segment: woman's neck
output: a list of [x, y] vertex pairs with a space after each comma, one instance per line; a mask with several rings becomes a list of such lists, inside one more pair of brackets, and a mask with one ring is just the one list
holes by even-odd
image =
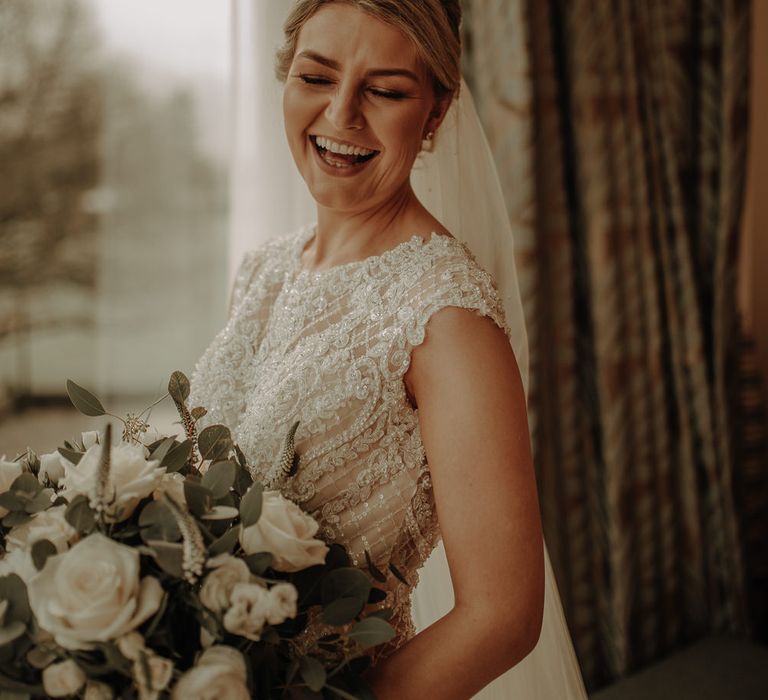
[[359, 212], [341, 212], [318, 205], [318, 221], [316, 235], [302, 254], [302, 268], [318, 270], [363, 259], [372, 255], [377, 255], [392, 248], [417, 233], [427, 234], [439, 225], [418, 200], [409, 186], [380, 206]]

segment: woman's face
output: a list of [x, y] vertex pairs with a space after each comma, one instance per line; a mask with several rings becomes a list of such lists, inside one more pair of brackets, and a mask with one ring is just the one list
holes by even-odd
[[352, 6], [342, 3], [330, 3], [320, 8], [304, 25], [299, 34], [295, 54], [285, 85], [283, 99], [285, 130], [294, 159], [315, 200], [322, 206], [342, 211], [359, 212], [382, 205], [408, 187], [411, 168], [427, 131], [435, 128], [436, 120], [430, 117], [436, 106], [431, 81], [410, 40], [398, 29]]

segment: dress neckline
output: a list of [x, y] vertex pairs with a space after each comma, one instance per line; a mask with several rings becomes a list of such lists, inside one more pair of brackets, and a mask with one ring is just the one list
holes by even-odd
[[444, 238], [449, 239], [455, 237], [437, 233], [434, 229], [425, 237], [415, 233], [410, 239], [401, 242], [395, 246], [378, 254], [372, 255], [362, 259], [336, 265], [320, 270], [306, 270], [301, 267], [301, 256], [307, 243], [315, 235], [316, 225], [305, 227], [298, 237], [292, 256], [293, 269], [297, 276], [307, 277], [317, 279], [332, 275], [337, 273], [366, 267], [374, 263], [394, 257], [401, 251], [408, 248], [413, 249], [426, 246], [436, 239]]

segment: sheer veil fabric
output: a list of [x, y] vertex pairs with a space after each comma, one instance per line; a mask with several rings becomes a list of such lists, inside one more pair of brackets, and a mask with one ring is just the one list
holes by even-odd
[[[292, 0], [273, 0], [255, 3], [250, 0], [231, 0], [233, 41], [231, 213], [230, 274], [232, 278], [243, 252], [315, 218], [315, 206], [295, 168], [283, 133], [279, 85], [273, 78], [274, 51]], [[436, 135], [434, 152], [421, 154], [413, 168], [412, 183], [423, 204], [458, 238], [468, 246], [482, 266], [493, 275], [503, 299], [512, 343], [527, 393], [528, 384], [528, 343], [514, 260], [513, 236], [495, 166], [468, 87], [463, 86]], [[580, 700], [586, 697], [545, 545], [545, 604], [543, 628], [537, 647], [524, 660], [474, 696], [483, 700]], [[417, 630], [423, 629], [452, 609], [453, 593], [444, 548], [440, 543], [420, 572], [420, 582], [413, 593], [413, 612]]]
[[[463, 79], [458, 98], [454, 101], [437, 133], [433, 151], [421, 153], [414, 166], [411, 179], [414, 190], [421, 201], [439, 221], [471, 250], [481, 265], [494, 277], [503, 302], [512, 343], [527, 396], [529, 373], [528, 341], [515, 263], [513, 234], [494, 161], [468, 87]], [[531, 700], [581, 700], [587, 697], [563, 612], [555, 579], [545, 543], [545, 599], [542, 632], [537, 646], [524, 660], [487, 686], [474, 697], [483, 700], [506, 700], [512, 698]], [[447, 613], [453, 607], [454, 597], [444, 548], [441, 541], [420, 571], [420, 580], [413, 594], [413, 617], [418, 632]]]

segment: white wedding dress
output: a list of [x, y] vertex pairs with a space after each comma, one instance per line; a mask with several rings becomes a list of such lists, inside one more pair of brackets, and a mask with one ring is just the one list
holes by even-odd
[[[426, 324], [437, 310], [456, 305], [489, 317], [510, 336], [496, 284], [461, 241], [436, 233], [417, 235], [380, 255], [317, 272], [300, 269], [300, 254], [315, 231], [310, 225], [289, 236], [274, 239], [249, 252], [240, 264], [232, 292], [229, 321], [195, 366], [190, 405], [205, 405], [209, 411], [200, 424], [225, 423], [252, 465], [255, 478], [268, 480], [288, 429], [297, 420], [296, 445], [301, 460], [297, 474], [278, 486], [320, 523], [319, 536], [346, 546], [354, 565], [365, 567], [365, 549], [383, 572], [393, 563], [409, 582], [407, 586], [388, 574], [387, 598], [379, 607], [392, 607], [396, 637], [374, 653], [374, 661], [388, 655], [417, 633], [411, 612], [411, 593], [419, 580], [419, 570], [441, 539], [428, 466], [419, 430], [418, 410], [409, 403], [403, 381], [412, 349], [424, 341]], [[563, 616], [549, 560], [546, 556], [545, 617], [541, 640], [532, 654], [497, 681], [498, 695], [492, 685], [475, 697], [550, 700], [580, 700], [586, 697]], [[307, 646], [319, 635], [331, 631], [313, 620], [302, 639]]]

